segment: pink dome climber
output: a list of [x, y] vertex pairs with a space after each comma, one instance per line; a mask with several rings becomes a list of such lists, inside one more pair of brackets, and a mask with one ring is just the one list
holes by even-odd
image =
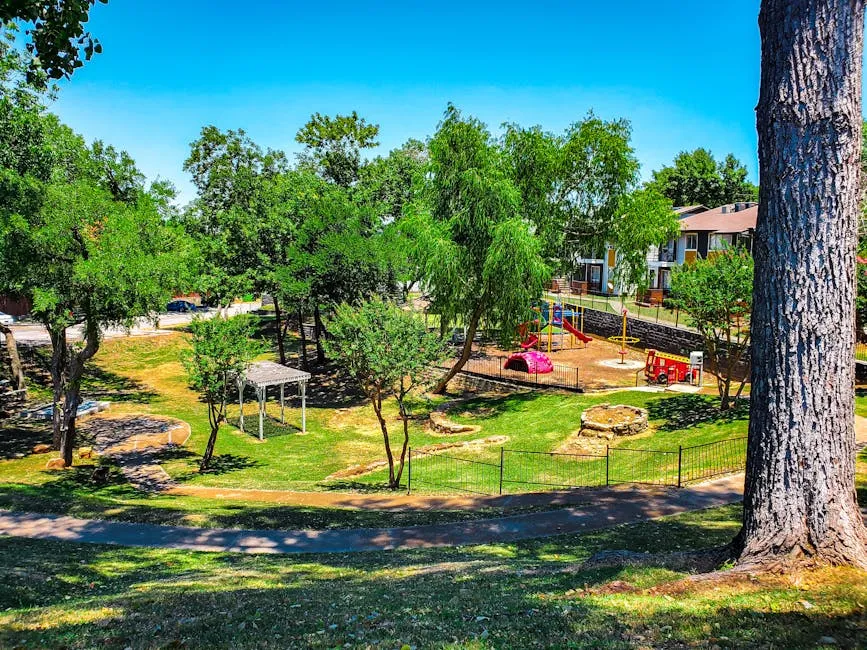
[[553, 372], [553, 364], [547, 355], [541, 352], [532, 350], [524, 352], [515, 353], [508, 357], [504, 365], [504, 369], [528, 373], [529, 374], [544, 374]]

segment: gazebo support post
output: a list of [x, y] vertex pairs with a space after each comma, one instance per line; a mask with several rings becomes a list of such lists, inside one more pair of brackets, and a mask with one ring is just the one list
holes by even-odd
[[301, 391], [302, 413], [302, 434], [306, 433], [306, 382], [302, 381], [300, 384]]
[[259, 399], [259, 437], [260, 441], [264, 441], [263, 428], [263, 424], [265, 405], [265, 400], [266, 396], [265, 392], [266, 390], [263, 386], [263, 388], [257, 391]]
[[284, 392], [285, 384], [280, 384], [280, 404], [281, 424], [285, 424], [284, 411]]

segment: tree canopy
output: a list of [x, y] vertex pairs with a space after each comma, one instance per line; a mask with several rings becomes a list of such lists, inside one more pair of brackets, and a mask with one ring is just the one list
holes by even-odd
[[361, 150], [378, 146], [379, 125], [368, 123], [354, 111], [350, 114], [332, 117], [318, 113], [313, 114], [310, 120], [296, 133], [296, 141], [307, 148], [298, 156], [302, 163], [312, 166], [324, 179], [343, 187], [351, 187], [358, 181], [360, 169], [362, 165]]
[[[371, 403], [379, 422], [389, 467], [389, 487], [399, 488], [409, 442], [409, 417], [408, 398], [429, 376], [430, 368], [441, 360], [444, 352], [442, 342], [436, 334], [428, 332], [423, 321], [415, 314], [378, 298], [353, 305], [345, 303], [337, 307], [330, 325], [331, 338], [327, 343], [328, 352], [341, 361], [347, 371], [357, 382]], [[394, 398], [397, 402], [403, 429], [401, 450], [396, 464], [390, 442], [387, 421], [383, 411], [383, 399]]]
[[702, 336], [709, 366], [716, 375], [722, 410], [728, 409], [731, 401], [730, 392], [733, 381], [739, 376], [741, 380], [736, 397], [740, 394], [749, 375], [741, 366], [747, 359], [750, 339], [749, 320], [752, 307], [754, 266], [752, 257], [743, 247], [715, 251], [705, 259], [698, 259], [692, 263], [676, 267], [672, 276], [672, 303], [688, 314], [690, 323]]
[[[97, 0], [6, 0], [0, 3], [0, 24], [19, 22], [30, 25], [24, 29], [27, 39], [23, 46], [31, 56], [27, 70], [27, 75], [30, 82], [41, 86], [45, 86], [45, 78], [54, 79], [67, 78], [94, 55], [102, 52], [101, 43], [83, 27], [88, 21], [90, 11]], [[98, 0], [103, 4], [107, 4], [108, 0]]]
[[691, 152], [683, 151], [676, 156], [673, 165], [665, 166], [653, 172], [652, 179], [648, 185], [667, 197], [677, 206], [702, 205], [710, 208], [729, 203], [745, 201], [757, 201], [759, 188], [747, 180], [748, 173], [744, 165], [730, 153], [721, 161], [717, 161], [708, 149], [698, 148]]
[[544, 261], [540, 243], [533, 233], [533, 224], [523, 215], [520, 193], [511, 180], [505, 156], [484, 125], [476, 119], [464, 117], [455, 107], [450, 106], [429, 145], [430, 159], [423, 198], [415, 203], [405, 223], [413, 242], [412, 254], [431, 297], [431, 308], [445, 324], [463, 323], [467, 329], [467, 338], [461, 356], [434, 390], [441, 392], [469, 358], [473, 338], [482, 319], [491, 329], [498, 330], [507, 338], [512, 338], [517, 324], [539, 297], [551, 271]]
[[200, 394], [207, 405], [210, 434], [200, 464], [200, 470], [207, 470], [211, 461], [221, 423], [225, 420], [228, 394], [235, 388], [237, 377], [245, 373], [253, 358], [262, 350], [262, 346], [252, 338], [253, 330], [249, 317], [243, 315], [230, 318], [216, 317], [208, 319], [194, 319], [190, 325], [191, 344], [182, 361], [187, 373], [190, 386]]

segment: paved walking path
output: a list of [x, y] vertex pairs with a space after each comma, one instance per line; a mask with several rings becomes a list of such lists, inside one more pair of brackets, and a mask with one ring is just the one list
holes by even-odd
[[588, 531], [737, 502], [742, 496], [743, 476], [737, 475], [695, 487], [676, 489], [607, 488], [584, 493], [593, 501], [584, 506], [484, 520], [395, 528], [318, 530], [245, 530], [168, 526], [79, 519], [66, 516], [0, 511], [0, 535], [78, 542], [193, 550], [250, 553], [343, 553], [350, 552], [492, 543]]

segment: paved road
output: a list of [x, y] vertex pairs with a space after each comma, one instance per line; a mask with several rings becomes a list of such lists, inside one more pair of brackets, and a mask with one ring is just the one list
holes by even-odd
[[274, 554], [351, 552], [493, 543], [588, 531], [737, 502], [742, 496], [743, 476], [739, 475], [691, 488], [658, 490], [628, 489], [602, 489], [588, 494], [594, 499], [589, 505], [493, 519], [398, 528], [324, 530], [245, 530], [168, 526], [79, 519], [66, 516], [0, 511], [0, 535], [79, 542], [207, 551]]
[[[195, 314], [189, 313], [172, 313], [157, 314], [157, 323], [145, 318], [139, 318], [129, 332], [123, 328], [107, 328], [102, 331], [105, 339], [121, 338], [129, 336], [138, 337], [165, 334], [171, 331], [163, 328], [186, 324], [192, 320]], [[38, 345], [46, 345], [51, 343], [48, 333], [41, 324], [27, 322], [14, 324], [11, 328], [17, 342], [21, 344]], [[231, 306], [228, 313], [232, 315], [250, 312], [259, 307], [261, 303], [238, 303]], [[67, 329], [67, 335], [70, 341], [81, 341], [83, 336], [83, 325], [77, 325]], [[209, 318], [216, 314], [218, 310], [210, 310], [197, 315], [205, 318]]]

